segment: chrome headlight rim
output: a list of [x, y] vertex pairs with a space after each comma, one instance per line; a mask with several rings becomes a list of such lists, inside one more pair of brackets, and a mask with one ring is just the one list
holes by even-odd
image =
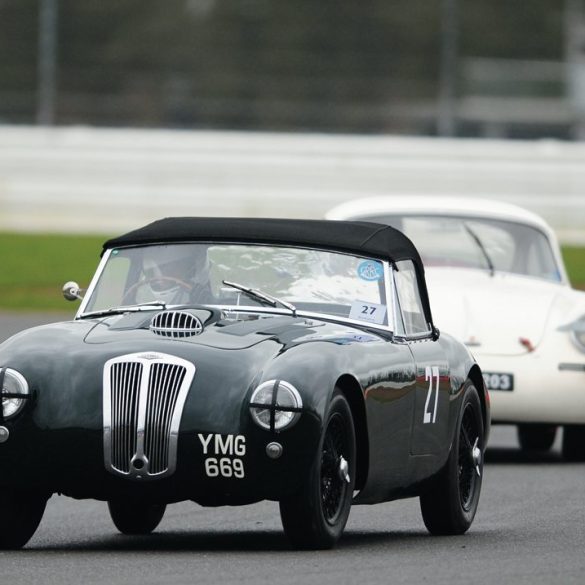
[[[297, 423], [301, 415], [303, 408], [302, 398], [297, 389], [288, 381], [273, 379], [263, 382], [257, 386], [253, 392], [249, 404], [249, 411], [252, 419], [259, 428], [273, 432], [279, 432], [289, 429]], [[281, 396], [287, 396], [292, 404], [283, 404]], [[261, 398], [264, 393], [264, 399]]]
[[560, 330], [569, 331], [571, 340], [576, 348], [583, 353], [585, 353], [585, 315], [584, 315], [574, 320], [570, 323], [562, 327]]
[[573, 343], [581, 352], [585, 353], [585, 331], [573, 330], [571, 332], [571, 339]]
[[[9, 367], [2, 367], [0, 370], [0, 392], [1, 400], [0, 417], [2, 421], [10, 420], [17, 416], [24, 408], [28, 399], [30, 398], [30, 388], [26, 379], [21, 373], [14, 369]], [[6, 389], [7, 380], [11, 380], [15, 387], [10, 391]]]
[[569, 337], [574, 347], [582, 353], [585, 353], [585, 315], [581, 315], [581, 316], [557, 328], [557, 330], [569, 334]]

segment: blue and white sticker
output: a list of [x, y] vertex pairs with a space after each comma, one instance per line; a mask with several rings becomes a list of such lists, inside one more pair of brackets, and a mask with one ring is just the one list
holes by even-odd
[[359, 264], [357, 269], [357, 273], [360, 278], [365, 281], [378, 281], [382, 279], [384, 275], [382, 263], [371, 260], [365, 260]]

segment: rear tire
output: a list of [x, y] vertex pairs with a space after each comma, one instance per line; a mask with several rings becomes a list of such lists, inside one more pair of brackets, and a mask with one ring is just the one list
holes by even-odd
[[4, 550], [22, 548], [34, 534], [40, 523], [46, 506], [47, 499], [44, 495], [6, 488], [0, 488], [0, 549]]
[[484, 429], [482, 413], [478, 392], [469, 379], [464, 386], [456, 432], [447, 463], [420, 496], [420, 506], [424, 522], [431, 535], [455, 535], [465, 533], [470, 527], [475, 515], [479, 501], [483, 473]]
[[585, 425], [565, 425], [563, 429], [562, 454], [567, 461], [578, 462], [585, 462]]
[[520, 446], [523, 450], [543, 452], [550, 450], [554, 443], [558, 429], [555, 425], [539, 424], [519, 424], [517, 427], [517, 433]]
[[355, 482], [356, 464], [356, 441], [352, 413], [346, 398], [337, 390], [332, 399], [324, 421], [323, 429], [315, 459], [308, 477], [299, 493], [280, 501], [280, 514], [285, 533], [295, 548], [304, 549], [325, 549], [333, 547], [341, 536], [349, 515]]
[[156, 504], [126, 500], [115, 500], [107, 502], [111, 518], [115, 526], [122, 534], [131, 535], [143, 535], [151, 533], [158, 526], [164, 515], [166, 508], [166, 504]]

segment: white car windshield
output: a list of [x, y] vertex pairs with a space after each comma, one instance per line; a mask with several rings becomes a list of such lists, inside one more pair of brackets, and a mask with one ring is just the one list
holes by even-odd
[[415, 244], [426, 266], [443, 266], [481, 269], [512, 273], [559, 282], [561, 277], [549, 240], [544, 233], [534, 227], [514, 222], [480, 218], [430, 215], [381, 215], [361, 217], [360, 219], [391, 225], [406, 234]]
[[[153, 245], [114, 249], [109, 252], [83, 306], [83, 313], [102, 311], [115, 307], [143, 304], [158, 301], [167, 305], [211, 305], [230, 308], [267, 307], [267, 302], [240, 288], [249, 288], [293, 305], [299, 310], [389, 326], [388, 295], [386, 289], [383, 262], [376, 259], [331, 252], [300, 248], [258, 245], [187, 243], [183, 244]], [[283, 310], [284, 306], [278, 303], [273, 306]], [[367, 313], [363, 313], [365, 304], [369, 307]]]

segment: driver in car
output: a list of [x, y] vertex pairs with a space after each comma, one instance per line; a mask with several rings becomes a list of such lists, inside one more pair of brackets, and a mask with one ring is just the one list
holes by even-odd
[[137, 288], [135, 298], [136, 303], [140, 303], [152, 301], [161, 301], [168, 305], [193, 304], [209, 303], [214, 300], [209, 279], [209, 262], [206, 248], [202, 246], [180, 245], [170, 245], [148, 249], [148, 255], [142, 259], [142, 272]]

